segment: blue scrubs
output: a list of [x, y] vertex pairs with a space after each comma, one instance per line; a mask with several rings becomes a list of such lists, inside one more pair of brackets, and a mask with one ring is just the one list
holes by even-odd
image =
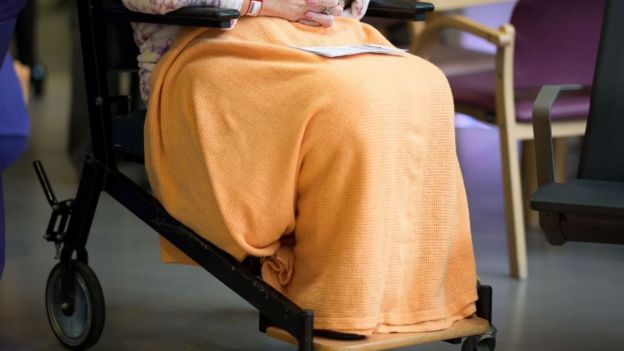
[[0, 278], [4, 267], [5, 255], [5, 218], [1, 172], [24, 151], [29, 131], [29, 121], [26, 108], [24, 104], [20, 85], [13, 68], [13, 63], [7, 53], [13, 32], [17, 15], [25, 5], [27, 0], [0, 0]]
[[28, 0], [0, 0], [0, 64], [1, 66], [9, 46], [13, 32], [17, 15], [24, 7], [27, 1]]
[[19, 12], [23, 9], [27, 1], [28, 0], [2, 0], [0, 3], [0, 20], [12, 17], [16, 17]]
[[27, 139], [29, 134], [30, 124], [26, 107], [23, 101], [23, 97], [21, 88], [13, 67], [13, 62], [10, 56], [6, 55], [4, 62], [0, 68], [0, 182], [0, 278], [4, 267], [5, 255], [5, 217], [3, 193], [2, 178], [2, 172], [21, 155], [26, 148], [27, 144]]

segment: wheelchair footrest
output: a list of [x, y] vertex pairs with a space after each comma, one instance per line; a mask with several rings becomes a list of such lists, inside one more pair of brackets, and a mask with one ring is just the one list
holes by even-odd
[[[367, 351], [384, 350], [422, 344], [439, 341], [443, 341], [470, 336], [475, 336], [483, 334], [489, 330], [490, 326], [487, 320], [477, 317], [473, 317], [457, 321], [449, 328], [439, 331], [416, 333], [405, 333], [375, 334], [364, 339], [353, 341], [346, 341], [315, 337], [313, 341], [315, 351], [333, 351], [337, 350], [350, 351]], [[297, 339], [282, 329], [274, 327], [269, 327], [266, 331], [267, 335], [293, 344], [297, 344]]]

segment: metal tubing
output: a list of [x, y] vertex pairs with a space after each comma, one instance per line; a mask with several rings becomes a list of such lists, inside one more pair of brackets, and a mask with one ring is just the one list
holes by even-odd
[[44, 168], [40, 160], [35, 160], [33, 164], [40, 183], [47, 200], [54, 210], [58, 202], [57, 198], [52, 188]]
[[76, 0], [77, 4], [85, 78], [92, 144], [94, 157], [108, 165], [112, 160], [112, 149], [110, 137], [110, 112], [108, 106], [104, 103], [104, 99], [108, 95], [106, 70], [104, 68], [103, 61], [105, 57], [102, 47], [106, 45], [103, 22], [98, 20], [92, 13], [93, 9], [101, 5], [101, 0]]
[[311, 345], [312, 325], [312, 312], [303, 310], [257, 276], [248, 268], [231, 256], [197, 234], [169, 215], [159, 202], [144, 190], [118, 171], [111, 171], [107, 176], [105, 191], [154, 229], [175, 246], [266, 316], [272, 323], [285, 330], [298, 339], [303, 339], [305, 343]]
[[478, 297], [477, 306], [477, 312], [476, 310], [477, 316], [486, 319], [492, 326], [492, 300], [493, 290], [491, 286], [483, 285], [479, 284], [477, 288]]
[[300, 324], [299, 336], [297, 337], [298, 341], [298, 351], [313, 351], [313, 312], [309, 310], [305, 310], [302, 314], [302, 320]]
[[[92, 222], [100, 195], [105, 183], [105, 169], [103, 165], [91, 159], [87, 159], [84, 164], [81, 178], [68, 227], [67, 234], [64, 239], [64, 246], [74, 249], [81, 250], [85, 248]], [[68, 254], [73, 254], [73, 251]]]

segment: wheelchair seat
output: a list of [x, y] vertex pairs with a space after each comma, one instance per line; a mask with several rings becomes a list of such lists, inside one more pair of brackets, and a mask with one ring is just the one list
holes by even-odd
[[[377, 351], [424, 344], [436, 341], [457, 339], [467, 335], [478, 335], [487, 333], [490, 327], [489, 322], [482, 318], [476, 317], [456, 321], [450, 328], [433, 332], [413, 333], [375, 334], [362, 340], [352, 341], [345, 341], [319, 337], [313, 339], [314, 350], [321, 351]], [[270, 336], [295, 345], [298, 341], [291, 335], [282, 329], [274, 327], [269, 327], [265, 333]]]

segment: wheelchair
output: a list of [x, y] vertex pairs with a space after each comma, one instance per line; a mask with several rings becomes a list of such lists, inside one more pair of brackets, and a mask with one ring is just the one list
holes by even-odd
[[[46, 287], [45, 302], [48, 319], [52, 330], [61, 344], [70, 349], [86, 349], [96, 344], [101, 335], [105, 322], [105, 303], [101, 287], [95, 274], [90, 267], [86, 244], [100, 194], [104, 191], [145, 222], [161, 235], [259, 311], [259, 329], [268, 335], [296, 344], [299, 350], [380, 350], [437, 341], [445, 341], [462, 345], [462, 351], [492, 351], [495, 347], [496, 330], [492, 325], [492, 290], [490, 286], [478, 285], [477, 316], [456, 322], [450, 329], [428, 333], [374, 335], [363, 340], [341, 341], [313, 336], [313, 311], [302, 309], [263, 281], [260, 276], [258, 258], [250, 258], [242, 263], [204, 239], [171, 216], [153, 196], [119, 169], [119, 160], [143, 163], [143, 125], [146, 111], [134, 105], [132, 96], [111, 94], [108, 85], [109, 76], [118, 72], [137, 71], [136, 57], [139, 52], [134, 43], [130, 23], [135, 22], [225, 28], [241, 14], [236, 10], [201, 7], [185, 8], [166, 15], [152, 15], [130, 12], [117, 0], [77, 0], [88, 101], [88, 106], [93, 153], [85, 160], [75, 199], [57, 200], [41, 162], [35, 161], [34, 166], [47, 199], [53, 210], [44, 238], [56, 245], [58, 262], [49, 275]], [[433, 8], [432, 4], [403, 0], [376, 0], [371, 3], [367, 15], [408, 20], [422, 20]], [[112, 50], [113, 43], [122, 50]]]

